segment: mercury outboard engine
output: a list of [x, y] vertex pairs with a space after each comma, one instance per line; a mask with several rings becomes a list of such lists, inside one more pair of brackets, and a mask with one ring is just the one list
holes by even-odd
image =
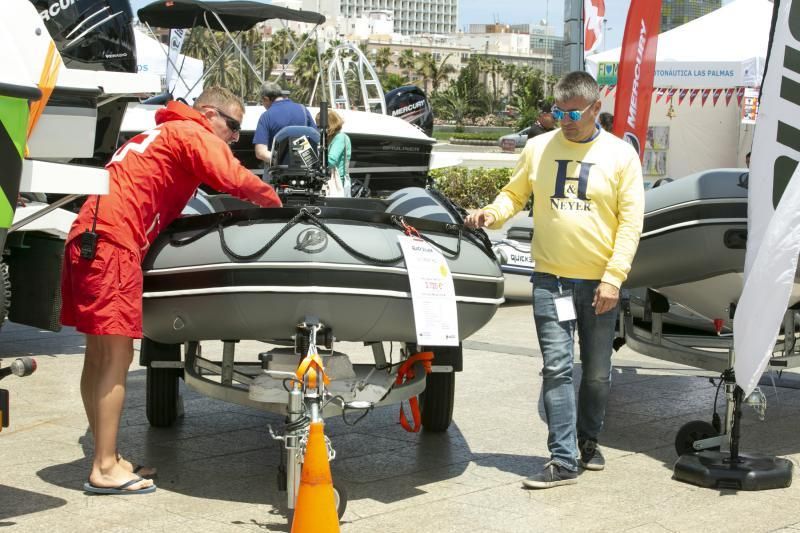
[[387, 114], [400, 118], [416, 126], [423, 131], [426, 135], [431, 136], [433, 131], [433, 112], [426, 95], [423, 90], [418, 87], [413, 85], [399, 87], [386, 93], [385, 97]]
[[67, 67], [77, 69], [137, 73], [137, 66], [135, 47], [135, 40], [132, 26], [133, 14], [128, 0], [30, 0], [39, 12]]

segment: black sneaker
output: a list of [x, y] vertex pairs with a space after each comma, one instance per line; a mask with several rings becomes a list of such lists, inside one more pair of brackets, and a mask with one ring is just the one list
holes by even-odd
[[579, 441], [580, 457], [580, 464], [584, 469], [592, 471], [599, 471], [604, 469], [605, 465], [605, 460], [596, 441], [588, 439], [586, 440]]
[[562, 485], [576, 484], [578, 473], [569, 470], [551, 461], [546, 464], [541, 472], [533, 476], [522, 481], [524, 487], [532, 489], [542, 489], [554, 487]]

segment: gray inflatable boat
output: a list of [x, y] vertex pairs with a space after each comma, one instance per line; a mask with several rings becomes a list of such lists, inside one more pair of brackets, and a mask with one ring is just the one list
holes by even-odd
[[[646, 195], [647, 204], [643, 232], [626, 287], [649, 287], [709, 320], [718, 320], [727, 328], [731, 323], [731, 304], [738, 302], [743, 284], [743, 274], [747, 235], [747, 187], [748, 175], [746, 169], [713, 169], [662, 184], [648, 191]], [[796, 289], [791, 302], [796, 302], [799, 294]]]
[[384, 199], [360, 198], [317, 198], [314, 204], [274, 209], [235, 209], [249, 205], [229, 197], [211, 198], [210, 204], [216, 213], [180, 218], [158, 237], [144, 261], [144, 335], [152, 340], [167, 344], [216, 339], [288, 339], [294, 334], [297, 324], [312, 315], [331, 328], [338, 341], [390, 341], [415, 342], [416, 336], [409, 280], [397, 238], [404, 233], [404, 224], [412, 226], [444, 255], [452, 272], [457, 302], [459, 336], [464, 339], [488, 323], [503, 300], [503, 278], [485, 234], [463, 229], [461, 215], [447, 200], [431, 190], [408, 187]]

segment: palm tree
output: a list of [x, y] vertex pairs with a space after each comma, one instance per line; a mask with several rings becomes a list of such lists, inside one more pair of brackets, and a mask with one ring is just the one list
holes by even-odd
[[515, 64], [507, 63], [503, 68], [502, 74], [505, 81], [507, 85], [507, 92], [506, 96], [510, 99], [512, 97], [514, 85], [516, 78], [518, 74], [518, 68]]
[[184, 54], [203, 60], [207, 75], [203, 78], [206, 86], [217, 85], [227, 87], [235, 92], [241, 88], [241, 72], [239, 68], [239, 59], [230, 54], [221, 57], [223, 48], [227, 43], [227, 37], [204, 28], [195, 28], [190, 30], [193, 34], [187, 41]]
[[440, 115], [455, 120], [457, 130], [463, 130], [464, 118], [469, 116], [473, 116], [477, 113], [481, 112], [480, 95], [474, 91], [466, 84], [457, 82], [452, 84], [445, 90], [434, 95], [432, 102], [436, 115]]
[[417, 60], [412, 49], [404, 49], [400, 54], [398, 60], [398, 64], [399, 68], [405, 72], [406, 79], [411, 80], [411, 72], [415, 69]]
[[496, 102], [498, 97], [498, 75], [502, 72], [503, 66], [503, 62], [497, 58], [493, 57], [488, 59], [487, 64], [489, 73], [492, 79], [492, 92], [494, 101]]
[[429, 80], [431, 84], [432, 93], [436, 93], [441, 83], [448, 79], [449, 75], [455, 72], [455, 68], [450, 64], [446, 62], [453, 54], [448, 54], [438, 63], [431, 53], [425, 52], [418, 57], [418, 64], [421, 75], [422, 74], [426, 93]]
[[386, 74], [386, 70], [391, 64], [392, 50], [388, 47], [383, 47], [379, 49], [375, 55], [374, 60], [374, 64], [379, 70], [381, 74]]
[[[316, 48], [309, 46], [305, 46], [301, 51], [299, 55], [294, 61], [294, 77], [291, 84], [292, 90], [292, 97], [295, 101], [302, 102], [308, 102], [319, 72], [319, 66], [317, 61]], [[317, 91], [326, 89], [318, 86]]]
[[524, 127], [531, 124], [538, 114], [539, 105], [545, 100], [544, 85], [545, 82], [542, 71], [533, 69], [530, 67], [526, 66], [521, 68], [513, 96], [513, 103], [520, 111], [519, 126]]
[[383, 89], [387, 92], [399, 87], [406, 85], [408, 82], [402, 75], [394, 73], [389, 73], [385, 74], [379, 74], [380, 81]]

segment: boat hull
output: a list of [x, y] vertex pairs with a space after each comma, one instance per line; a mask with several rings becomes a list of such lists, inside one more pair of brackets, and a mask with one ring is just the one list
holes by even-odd
[[[144, 335], [163, 344], [197, 340], [288, 339], [294, 334], [296, 325], [313, 316], [332, 329], [336, 339], [347, 341], [416, 341], [416, 333], [408, 274], [399, 249], [398, 236], [404, 234], [391, 215], [401, 214], [431, 242], [441, 247], [453, 276], [457, 304], [459, 337], [464, 339], [488, 323], [503, 300], [503, 277], [493, 255], [481, 241], [464, 232], [459, 239], [459, 224], [431, 221], [432, 212], [454, 218], [449, 212], [432, 207], [429, 195], [413, 188], [406, 198], [401, 191], [385, 201], [339, 198], [306, 210], [314, 216], [297, 218], [303, 208], [256, 209], [182, 218], [165, 231], [154, 244], [144, 263]], [[375, 213], [375, 205], [382, 205], [390, 212]], [[275, 241], [269, 249], [255, 254], [270, 241]], [[428, 218], [412, 217], [428, 211]], [[247, 260], [237, 256], [252, 255]]]

